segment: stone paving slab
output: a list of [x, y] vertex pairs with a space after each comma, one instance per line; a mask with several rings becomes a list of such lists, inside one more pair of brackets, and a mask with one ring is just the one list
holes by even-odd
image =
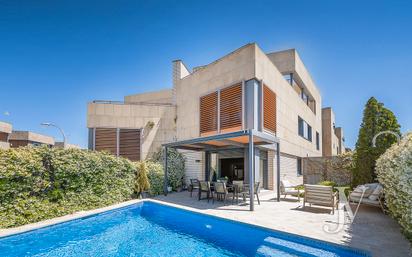
[[[409, 241], [401, 234], [399, 225], [395, 221], [385, 214], [378, 208], [365, 206], [361, 206], [357, 215], [353, 223], [342, 220], [345, 215], [343, 205], [340, 205], [339, 210], [332, 216], [330, 208], [320, 207], [307, 207], [303, 208], [303, 203], [295, 198], [289, 196], [278, 203], [275, 198], [275, 193], [270, 193], [266, 192], [260, 196], [261, 200], [260, 206], [255, 202], [255, 212], [250, 212], [248, 202], [242, 202], [234, 205], [230, 199], [226, 206], [221, 202], [209, 203], [205, 200], [198, 201], [197, 197], [194, 193], [192, 198], [188, 192], [182, 192], [178, 193], [173, 193], [166, 196], [159, 196], [154, 199], [177, 207], [230, 219], [274, 229], [343, 245], [369, 251], [374, 256], [397, 257], [412, 256], [412, 251]], [[336, 233], [329, 233], [324, 230], [325, 224]]]

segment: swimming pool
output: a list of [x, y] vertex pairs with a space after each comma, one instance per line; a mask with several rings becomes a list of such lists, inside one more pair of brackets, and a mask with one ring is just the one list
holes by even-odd
[[361, 251], [286, 233], [201, 214], [159, 204], [149, 201], [145, 201], [130, 206], [28, 232], [11, 236], [0, 238], [0, 256], [313, 256], [370, 256], [366, 253]]

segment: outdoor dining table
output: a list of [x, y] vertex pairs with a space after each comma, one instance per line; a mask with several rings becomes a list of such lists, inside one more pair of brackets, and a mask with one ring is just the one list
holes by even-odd
[[239, 203], [239, 194], [243, 192], [244, 191], [243, 189], [248, 187], [250, 185], [246, 184], [241, 185], [235, 184], [228, 184], [227, 187], [228, 191], [230, 188], [233, 194], [233, 196], [232, 203], [233, 203], [236, 197], [236, 203]]

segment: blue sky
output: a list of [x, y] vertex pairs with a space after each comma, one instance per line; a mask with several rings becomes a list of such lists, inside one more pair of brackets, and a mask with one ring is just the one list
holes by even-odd
[[355, 144], [360, 123], [364, 104], [370, 96], [375, 96], [396, 114], [404, 132], [412, 129], [412, 81], [409, 77], [412, 73], [412, 5], [406, 1], [225, 1], [13, 1], [0, 1], [0, 120], [11, 122], [17, 130], [30, 130], [51, 135], [60, 138], [59, 133], [51, 128], [42, 128], [39, 123], [49, 121], [59, 124], [67, 132], [69, 142], [87, 146], [86, 111], [87, 102], [95, 99], [122, 100], [124, 95], [171, 87], [171, 60], [182, 58], [189, 67], [206, 64], [249, 42], [257, 42], [262, 49], [267, 52], [296, 47], [322, 94], [324, 106], [332, 106], [337, 116], [337, 126], [344, 126], [347, 144], [351, 147]]

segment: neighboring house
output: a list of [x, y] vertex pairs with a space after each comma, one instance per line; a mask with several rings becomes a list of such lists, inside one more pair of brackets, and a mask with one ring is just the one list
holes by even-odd
[[8, 149], [10, 146], [9, 141], [9, 137], [12, 131], [12, 125], [8, 123], [2, 122], [0, 122], [0, 149]]
[[[289, 180], [293, 183], [302, 183], [302, 157], [322, 157], [322, 101], [320, 93], [295, 49], [265, 54], [255, 43], [246, 45], [223, 57], [207, 65], [196, 67], [191, 72], [180, 59], [173, 62], [173, 88], [162, 91], [126, 96], [124, 102], [94, 101], [88, 104], [87, 125], [89, 129], [89, 149], [105, 150], [119, 156], [124, 156], [134, 160], [146, 159], [161, 148], [162, 144], [177, 141], [193, 139], [239, 131], [252, 128], [265, 134], [276, 136], [280, 139], [281, 150], [280, 154], [281, 178]], [[217, 171], [216, 177], [227, 177], [231, 180], [247, 180], [247, 150], [244, 139], [237, 139], [207, 143], [216, 146], [211, 155], [201, 152], [185, 150], [186, 162], [186, 179], [194, 178], [203, 179], [212, 178], [205, 171], [209, 165]], [[265, 189], [273, 189], [276, 182], [276, 152], [274, 147], [260, 145], [255, 148], [255, 176]], [[225, 143], [232, 144], [236, 143], [239, 147], [228, 150], [224, 147]]]
[[11, 149], [12, 148], [16, 148], [26, 146], [34, 146], [47, 145], [51, 147], [53, 146], [55, 142], [53, 138], [51, 137], [36, 133], [29, 131], [12, 131], [12, 132], [9, 137], [9, 141]]
[[52, 147], [56, 148], [60, 148], [71, 149], [73, 148], [76, 149], [81, 149], [81, 147], [77, 145], [61, 142], [55, 142], [54, 146]]
[[331, 107], [327, 107], [322, 109], [322, 132], [323, 130], [322, 138], [322, 142], [323, 156], [327, 157], [328, 156], [333, 156], [341, 154], [346, 152], [346, 148], [344, 144], [345, 142], [343, 131], [342, 127], [335, 127], [335, 115]]

